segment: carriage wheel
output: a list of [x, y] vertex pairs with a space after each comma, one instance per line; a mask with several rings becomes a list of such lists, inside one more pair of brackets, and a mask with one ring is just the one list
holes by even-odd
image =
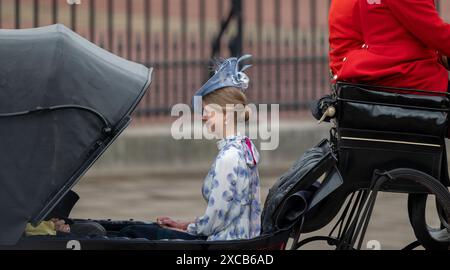
[[440, 218], [442, 224], [440, 228], [434, 228], [428, 225], [426, 218], [426, 209], [428, 194], [410, 194], [408, 198], [408, 209], [410, 221], [414, 231], [416, 237], [423, 247], [428, 250], [448, 250], [450, 245], [450, 234], [448, 230], [443, 226], [446, 222], [447, 218], [444, 213], [444, 211], [440, 211], [440, 207], [438, 202], [436, 202], [438, 214]]
[[293, 250], [299, 250], [304, 247], [311, 243], [318, 242], [323, 242], [330, 247], [336, 247], [336, 249], [352, 250], [356, 250], [354, 248], [347, 245], [343, 246], [339, 246], [342, 245], [341, 241], [335, 238], [327, 236], [315, 236], [306, 239], [296, 244]]

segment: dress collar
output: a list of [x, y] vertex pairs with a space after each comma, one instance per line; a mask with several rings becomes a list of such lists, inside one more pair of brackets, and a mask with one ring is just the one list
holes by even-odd
[[219, 150], [219, 151], [223, 149], [226, 145], [234, 141], [244, 140], [245, 138], [245, 136], [242, 136], [239, 134], [235, 135], [231, 135], [218, 141], [217, 142], [217, 146]]
[[236, 142], [240, 143], [245, 151], [245, 160], [248, 166], [251, 167], [255, 167], [258, 163], [259, 165], [259, 154], [256, 149], [246, 136], [236, 135], [232, 135], [218, 141], [217, 144], [218, 148], [220, 152], [225, 146], [230, 144]]

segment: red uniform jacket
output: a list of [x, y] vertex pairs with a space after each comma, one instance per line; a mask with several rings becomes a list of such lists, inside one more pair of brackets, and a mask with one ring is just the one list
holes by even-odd
[[[343, 64], [337, 72], [337, 80], [378, 85], [411, 88], [426, 90], [447, 91], [448, 85], [448, 71], [440, 64], [439, 53], [450, 56], [450, 26], [441, 19], [437, 11], [433, 0], [358, 0], [360, 17], [354, 16], [353, 23], [357, 30], [357, 25], [361, 26], [362, 36], [364, 43], [359, 49], [350, 51], [342, 60]], [[344, 6], [347, 1], [333, 0], [338, 3], [342, 2]]]
[[360, 14], [358, 0], [333, 0], [330, 7], [329, 22], [329, 37], [330, 51], [329, 55], [330, 63], [330, 69], [333, 75], [337, 75], [342, 67], [343, 61], [350, 51], [359, 49], [364, 43], [361, 27], [361, 23], [358, 21]]

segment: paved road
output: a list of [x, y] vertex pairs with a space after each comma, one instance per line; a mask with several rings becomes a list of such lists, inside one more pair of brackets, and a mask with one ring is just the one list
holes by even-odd
[[[174, 217], [184, 220], [189, 220], [196, 216], [201, 215], [206, 206], [200, 194], [200, 189], [202, 182], [201, 176], [197, 179], [185, 179], [174, 177], [150, 177], [138, 177], [123, 179], [83, 179], [75, 189], [82, 198], [74, 210], [72, 216], [78, 218], [108, 218], [122, 220], [132, 219], [150, 221], [159, 216], [167, 216]], [[399, 249], [407, 245], [415, 239], [408, 221], [406, 206], [407, 200], [406, 195], [390, 194], [381, 194], [377, 202], [366, 240], [379, 240], [382, 249]], [[262, 177], [262, 197], [266, 196], [269, 188], [274, 182], [277, 177]], [[314, 249], [326, 249], [325, 245], [314, 245], [307, 248]], [[432, 214], [429, 222], [435, 225], [437, 221]], [[326, 228], [321, 234], [325, 236], [330, 229]], [[312, 235], [318, 235], [322, 232], [317, 232]]]

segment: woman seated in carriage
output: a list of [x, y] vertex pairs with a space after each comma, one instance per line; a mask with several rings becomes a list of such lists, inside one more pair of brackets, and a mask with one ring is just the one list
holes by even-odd
[[239, 64], [248, 57], [232, 58], [222, 61], [213, 77], [201, 87], [194, 96], [194, 106], [202, 106], [202, 118], [209, 132], [219, 139], [217, 143], [219, 153], [204, 181], [202, 193], [207, 205], [204, 215], [191, 222], [179, 222], [167, 217], [161, 217], [157, 219], [157, 224], [131, 226], [125, 228], [120, 232], [120, 236], [135, 238], [146, 238], [151, 240], [168, 239], [201, 240], [227, 240], [250, 239], [260, 236], [261, 226], [261, 214], [260, 187], [258, 171], [259, 154], [255, 146], [248, 137], [241, 135], [236, 128], [239, 121], [248, 121], [247, 100], [244, 91], [248, 88], [249, 79], [243, 71], [250, 66], [240, 69]]

